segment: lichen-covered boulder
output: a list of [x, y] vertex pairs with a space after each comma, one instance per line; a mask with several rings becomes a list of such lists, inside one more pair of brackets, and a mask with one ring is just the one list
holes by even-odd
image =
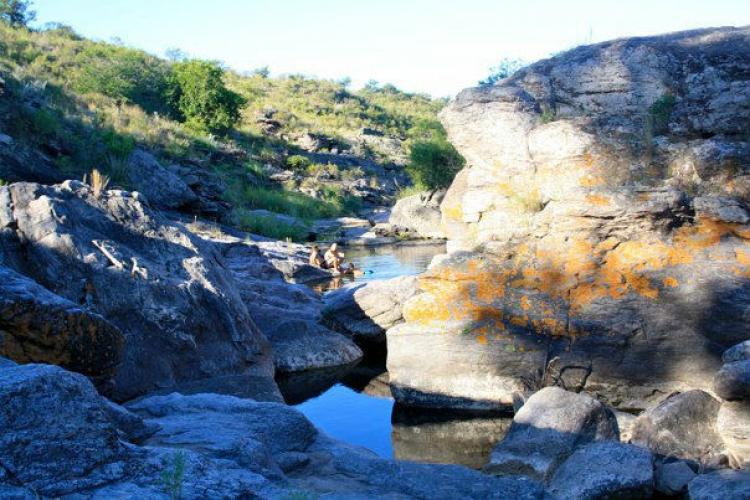
[[119, 365], [124, 345], [124, 338], [120, 330], [99, 315], [53, 293], [32, 280], [0, 264], [0, 355], [21, 363], [42, 363], [55, 364], [88, 376], [104, 391]]
[[745, 318], [750, 307], [750, 169], [750, 146], [740, 124], [750, 121], [750, 27], [699, 30], [652, 37], [623, 39], [577, 48], [531, 65], [494, 85], [465, 90], [441, 112], [450, 140], [467, 160], [467, 167], [456, 177], [441, 206], [451, 257], [432, 267], [419, 279], [420, 292], [403, 307], [406, 322], [388, 332], [390, 378], [406, 404], [428, 398], [435, 405], [470, 407], [478, 401], [489, 407], [509, 407], [513, 393], [552, 385], [591, 392], [609, 404], [627, 410], [645, 409], [669, 393], [694, 388], [710, 389], [723, 350], [748, 338]]
[[138, 194], [112, 190], [97, 193], [89, 186], [76, 181], [67, 181], [61, 185], [49, 186], [27, 183], [18, 183], [0, 187], [0, 257], [5, 265], [32, 279], [53, 293], [102, 316], [120, 330], [125, 338], [122, 360], [114, 376], [113, 398], [125, 400], [150, 391], [190, 381], [225, 375], [253, 374], [271, 379], [273, 368], [268, 341], [254, 324], [215, 245], [191, 234], [182, 224], [170, 222], [147, 205]]

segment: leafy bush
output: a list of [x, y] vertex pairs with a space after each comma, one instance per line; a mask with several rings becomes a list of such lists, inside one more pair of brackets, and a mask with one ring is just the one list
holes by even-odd
[[245, 104], [245, 99], [240, 95], [228, 89], [223, 82], [224, 70], [215, 63], [206, 61], [192, 60], [176, 63], [173, 67], [168, 94], [170, 103], [181, 119], [189, 126], [200, 131], [216, 133], [225, 133], [235, 125], [240, 118], [240, 108]]
[[166, 63], [141, 51], [103, 43], [87, 44], [76, 57], [77, 71], [73, 73], [73, 85], [75, 90], [82, 93], [98, 93], [114, 98], [136, 103], [148, 111], [157, 111], [166, 112], [165, 93], [167, 89], [167, 80], [169, 69]]
[[286, 164], [288, 168], [294, 171], [299, 172], [304, 172], [312, 163], [310, 159], [305, 156], [301, 155], [291, 155], [286, 160]]
[[423, 190], [433, 190], [448, 187], [456, 175], [464, 165], [464, 159], [452, 145], [444, 140], [437, 139], [425, 142], [416, 142], [411, 145], [410, 152], [410, 162], [406, 169], [415, 185]]
[[676, 103], [676, 99], [674, 95], [670, 94], [665, 94], [654, 102], [649, 109], [649, 117], [651, 121], [652, 130], [656, 134], [660, 134], [667, 131], [670, 118]]
[[350, 196], [345, 196], [334, 188], [324, 188], [323, 199], [317, 199], [301, 193], [283, 190], [254, 187], [249, 187], [245, 189], [241, 204], [248, 208], [259, 209], [265, 209], [273, 212], [290, 215], [307, 221], [317, 219], [335, 217], [352, 213], [358, 209], [358, 202], [352, 200]]
[[253, 214], [243, 211], [237, 211], [235, 214], [235, 222], [241, 230], [248, 232], [265, 236], [271, 238], [282, 240], [291, 239], [289, 240], [300, 242], [305, 240], [309, 232], [307, 228], [298, 224], [289, 224], [279, 220], [276, 217], [263, 215]]

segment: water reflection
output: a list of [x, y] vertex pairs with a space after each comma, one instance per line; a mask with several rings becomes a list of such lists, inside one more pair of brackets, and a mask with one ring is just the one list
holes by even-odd
[[505, 435], [512, 421], [512, 415], [479, 415], [453, 414], [449, 412], [408, 408], [396, 405], [392, 414], [392, 444], [395, 458], [420, 462], [460, 464], [475, 468], [480, 468], [487, 464], [492, 449]]
[[286, 401], [301, 411], [319, 428], [335, 438], [371, 449], [383, 457], [430, 463], [454, 463], [479, 468], [486, 464], [493, 446], [505, 435], [512, 420], [511, 415], [458, 413], [442, 410], [409, 408], [394, 404], [388, 383], [388, 375], [383, 365], [368, 359], [352, 368], [342, 378], [340, 372], [318, 370], [280, 379], [279, 384]]

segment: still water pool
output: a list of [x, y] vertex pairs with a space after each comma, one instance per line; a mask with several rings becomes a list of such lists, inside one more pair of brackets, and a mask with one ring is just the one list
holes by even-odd
[[[286, 401], [304, 413], [319, 429], [337, 439], [368, 448], [383, 457], [431, 463], [456, 463], [478, 468], [485, 464], [493, 447], [505, 435], [513, 416], [499, 415], [457, 413], [440, 410], [406, 408], [395, 404], [391, 396], [385, 364], [385, 352], [371, 353], [358, 365], [352, 369], [321, 370], [284, 376], [278, 382]], [[322, 287], [321, 291], [337, 288], [350, 282], [392, 278], [397, 276], [419, 274], [425, 270], [434, 256], [445, 251], [444, 245], [389, 246], [389, 247], [345, 249], [346, 258], [368, 272], [364, 276], [332, 283]]]

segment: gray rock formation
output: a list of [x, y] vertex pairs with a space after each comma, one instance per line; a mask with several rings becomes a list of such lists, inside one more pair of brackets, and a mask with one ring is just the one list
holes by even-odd
[[497, 498], [542, 499], [544, 491], [541, 485], [526, 478], [496, 478], [459, 466], [419, 464], [381, 459], [365, 449], [349, 446], [322, 435], [299, 412], [283, 404], [265, 403], [213, 394], [151, 396], [128, 405], [129, 420], [143, 418], [144, 424], [154, 430], [141, 446], [124, 443], [117, 425], [121, 418], [110, 419], [105, 404], [85, 377], [49, 365], [4, 366], [0, 372], [0, 457], [0, 494], [5, 498], [35, 498], [33, 491], [46, 496], [70, 495], [74, 498], [280, 498], [323, 495], [341, 498]]
[[441, 239], [446, 237], [441, 225], [440, 203], [445, 195], [445, 190], [420, 193], [399, 199], [393, 207], [388, 222], [393, 233], [403, 234], [413, 238]]
[[544, 480], [550, 479], [559, 465], [580, 446], [596, 441], [619, 440], [619, 434], [616, 418], [611, 410], [590, 396], [568, 392], [556, 387], [547, 387], [532, 395], [515, 415], [508, 433], [492, 452], [489, 464], [485, 467], [485, 471], [496, 474], [521, 474]]
[[273, 369], [269, 343], [253, 323], [230, 275], [223, 267], [220, 255], [213, 244], [194, 236], [179, 223], [171, 223], [145, 205], [136, 193], [109, 190], [97, 196], [89, 186], [75, 181], [68, 181], [58, 187], [24, 183], [0, 187], [0, 253], [5, 265], [33, 279], [53, 293], [99, 314], [122, 331], [126, 340], [121, 363], [115, 375], [113, 396], [117, 399], [127, 399], [152, 390], [190, 381], [225, 375], [252, 374], [270, 379]]
[[0, 439], [0, 469], [18, 486], [28, 487], [45, 496], [57, 496], [77, 490], [99, 486], [116, 479], [122, 474], [129, 451], [119, 440], [116, 428], [110, 421], [101, 398], [86, 378], [54, 366], [30, 364], [0, 368]]
[[716, 425], [720, 402], [704, 391], [692, 390], [687, 392], [671, 395], [654, 407], [647, 410], [638, 417], [633, 427], [631, 443], [651, 449], [656, 454], [663, 457], [672, 457], [691, 460], [705, 464], [711, 463], [713, 459], [724, 451], [724, 444], [716, 429]]
[[613, 442], [599, 442], [589, 444], [578, 449], [558, 468], [550, 482], [548, 490], [550, 494], [559, 498], [591, 499], [610, 498], [651, 498], [654, 487], [653, 458], [649, 451], [635, 446]]
[[[332, 367], [354, 363], [362, 357], [362, 351], [350, 339], [325, 327], [321, 322], [323, 303], [319, 296], [307, 286], [288, 283], [273, 261], [267, 258], [264, 252], [254, 244], [237, 239], [225, 239], [221, 251], [240, 294], [258, 328], [265, 334], [272, 344], [276, 369], [285, 372]], [[277, 253], [277, 261], [281, 260]]]
[[690, 500], [746, 500], [750, 495], [750, 471], [720, 470], [700, 475], [690, 482], [688, 490]]
[[419, 280], [421, 292], [403, 306], [406, 322], [388, 331], [389, 369], [400, 402], [427, 400], [438, 406], [511, 406], [513, 393], [554, 385], [593, 393], [612, 406], [633, 411], [647, 408], [669, 393], [696, 388], [709, 390], [723, 350], [748, 338], [745, 318], [750, 306], [750, 225], [746, 219], [750, 202], [750, 146], [743, 128], [750, 118], [750, 27], [697, 30], [661, 36], [623, 39], [577, 48], [529, 66], [497, 84], [463, 91], [440, 115], [451, 141], [467, 161], [440, 205], [451, 257], [432, 267]]
[[722, 398], [728, 400], [733, 400], [746, 399], [750, 398], [750, 359], [747, 359], [724, 364], [714, 377], [714, 391]]
[[728, 349], [723, 353], [722, 358], [723, 363], [730, 363], [743, 360], [750, 360], [750, 340], [747, 340], [736, 345]]
[[358, 341], [379, 342], [385, 342], [385, 334], [388, 329], [403, 322], [402, 305], [417, 293], [416, 276], [403, 276], [387, 280], [379, 280], [348, 286], [328, 293], [324, 298], [325, 306], [323, 310], [324, 320], [336, 330], [343, 332]]
[[103, 391], [109, 383], [120, 363], [123, 349], [124, 339], [120, 330], [99, 315], [53, 293], [32, 280], [0, 265], [0, 354], [21, 363], [37, 362], [61, 365], [67, 369], [88, 375]]
[[187, 210], [197, 205], [198, 197], [182, 179], [182, 178], [160, 164], [153, 155], [137, 148], [128, 158], [127, 169], [128, 184], [146, 197], [152, 207], [164, 209], [176, 209]]

